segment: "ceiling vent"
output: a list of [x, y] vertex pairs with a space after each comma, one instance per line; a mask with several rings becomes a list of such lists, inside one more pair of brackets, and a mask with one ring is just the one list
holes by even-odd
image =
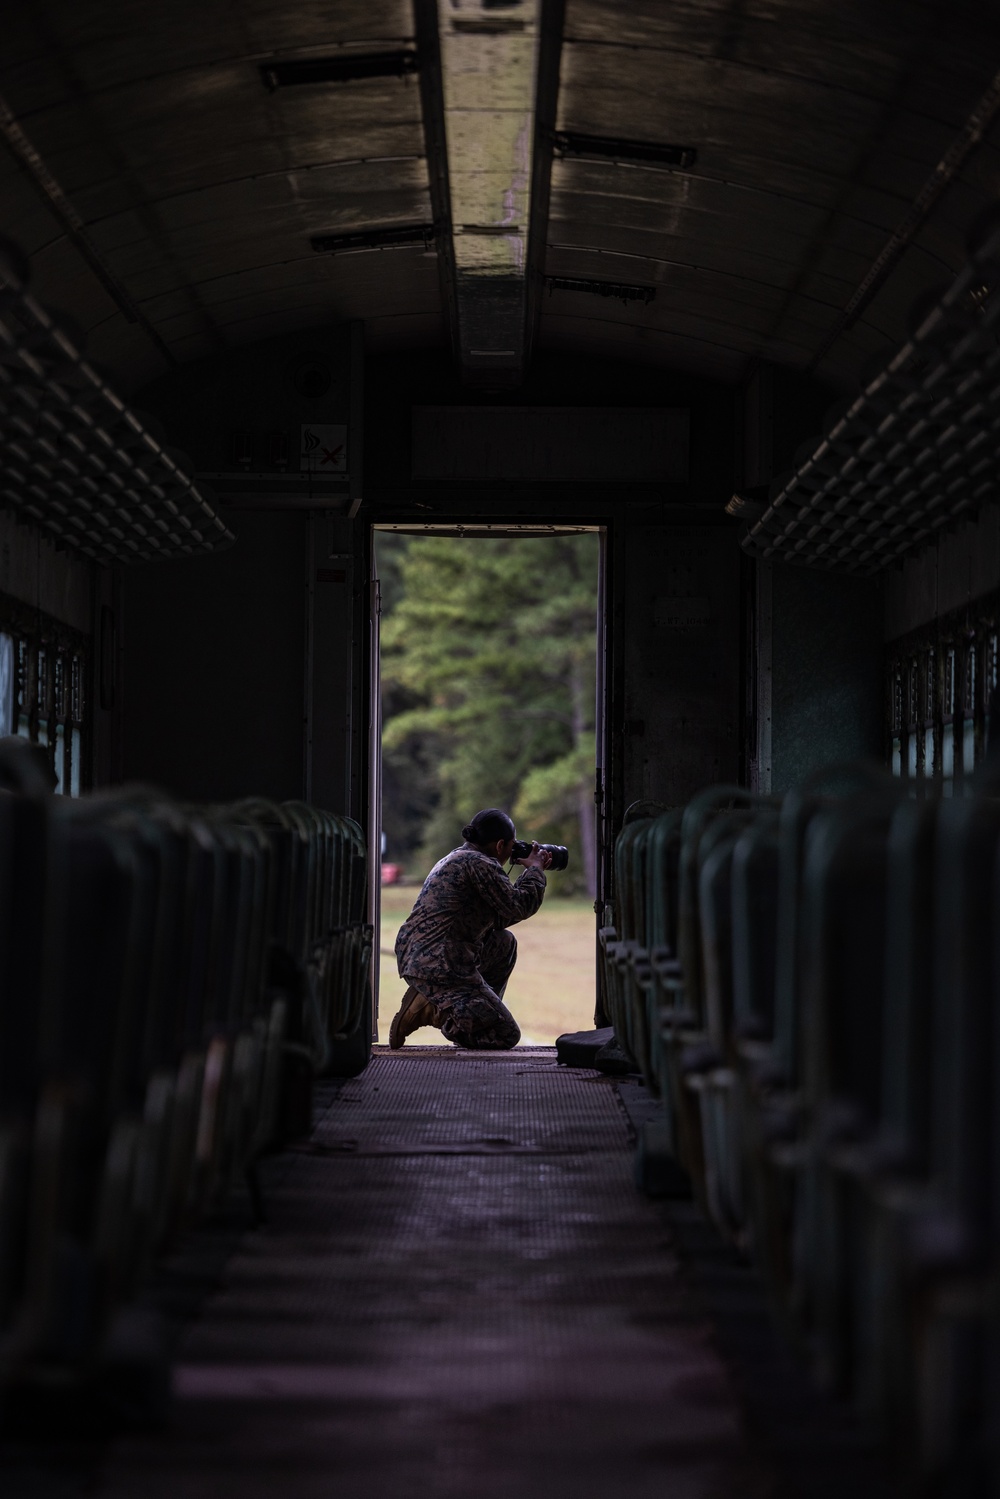
[[556, 156], [634, 164], [666, 169], [688, 169], [696, 163], [697, 153], [695, 147], [589, 134], [571, 131], [555, 131], [553, 135], [553, 145]]
[[310, 242], [314, 251], [321, 253], [340, 254], [372, 250], [403, 248], [421, 244], [427, 251], [435, 247], [437, 230], [433, 224], [413, 224], [392, 226], [348, 233], [314, 236]]
[[271, 61], [260, 66], [261, 78], [270, 91], [285, 87], [345, 82], [382, 77], [403, 77], [417, 73], [419, 65], [417, 52], [413, 47], [369, 53], [353, 53], [348, 51], [332, 56]]
[[654, 286], [585, 278], [550, 275], [545, 277], [545, 283], [550, 293], [559, 290], [589, 294], [619, 300], [626, 304], [630, 302], [641, 302], [647, 305], [655, 300], [657, 290]]

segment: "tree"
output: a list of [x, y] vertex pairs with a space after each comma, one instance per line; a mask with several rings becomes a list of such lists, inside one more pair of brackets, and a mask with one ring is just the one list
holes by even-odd
[[404, 779], [407, 760], [424, 776], [432, 763], [436, 784], [423, 827], [423, 855], [432, 859], [454, 844], [456, 827], [481, 805], [501, 805], [518, 819], [523, 833], [577, 843], [584, 885], [592, 893], [596, 883], [594, 803], [594, 684], [598, 554], [595, 534], [538, 538], [471, 540], [452, 537], [392, 538], [395, 596], [383, 619], [384, 748], [395, 782]]

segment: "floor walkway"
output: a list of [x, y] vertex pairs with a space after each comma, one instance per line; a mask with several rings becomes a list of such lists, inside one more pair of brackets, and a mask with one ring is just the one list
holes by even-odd
[[378, 1055], [365, 1075], [339, 1087], [309, 1144], [277, 1161], [268, 1181], [268, 1224], [240, 1239], [217, 1288], [180, 1340], [174, 1414], [165, 1433], [118, 1438], [101, 1456], [82, 1491], [109, 1499], [523, 1499], [753, 1499], [801, 1491], [777, 1477], [767, 1450], [744, 1436], [744, 1402], [689, 1272], [680, 1265], [665, 1208], [641, 1198], [634, 1186], [627, 1118], [614, 1084], [593, 1073], [559, 1068], [548, 1049], [485, 1057], [432, 1049]]

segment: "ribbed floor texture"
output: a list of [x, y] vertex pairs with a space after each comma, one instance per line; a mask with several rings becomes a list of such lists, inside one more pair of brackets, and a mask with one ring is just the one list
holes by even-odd
[[214, 1290], [180, 1339], [172, 1417], [166, 1431], [117, 1438], [95, 1458], [83, 1487], [64, 1468], [62, 1484], [24, 1488], [33, 1495], [89, 1493], [104, 1499], [510, 1499], [750, 1499], [827, 1491], [789, 1479], [747, 1428], [745, 1401], [692, 1276], [681, 1266], [666, 1210], [636, 1193], [626, 1117], [612, 1082], [593, 1073], [558, 1068], [551, 1049], [484, 1057], [432, 1049], [376, 1057], [364, 1075], [339, 1087], [309, 1143], [284, 1157], [268, 1178], [267, 1225], [239, 1238]]

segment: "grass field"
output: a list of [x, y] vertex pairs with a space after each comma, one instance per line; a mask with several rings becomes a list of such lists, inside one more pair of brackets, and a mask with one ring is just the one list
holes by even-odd
[[[595, 920], [592, 906], [587, 900], [546, 900], [538, 914], [514, 928], [518, 943], [518, 960], [504, 999], [522, 1029], [522, 1044], [551, 1045], [561, 1033], [592, 1027], [594, 1006]], [[389, 1024], [405, 987], [397, 974], [393, 948], [398, 929], [409, 912], [418, 892], [416, 887], [385, 887], [382, 896], [379, 1037], [385, 1042]], [[448, 1044], [436, 1029], [425, 1028], [412, 1034], [412, 1044]]]

